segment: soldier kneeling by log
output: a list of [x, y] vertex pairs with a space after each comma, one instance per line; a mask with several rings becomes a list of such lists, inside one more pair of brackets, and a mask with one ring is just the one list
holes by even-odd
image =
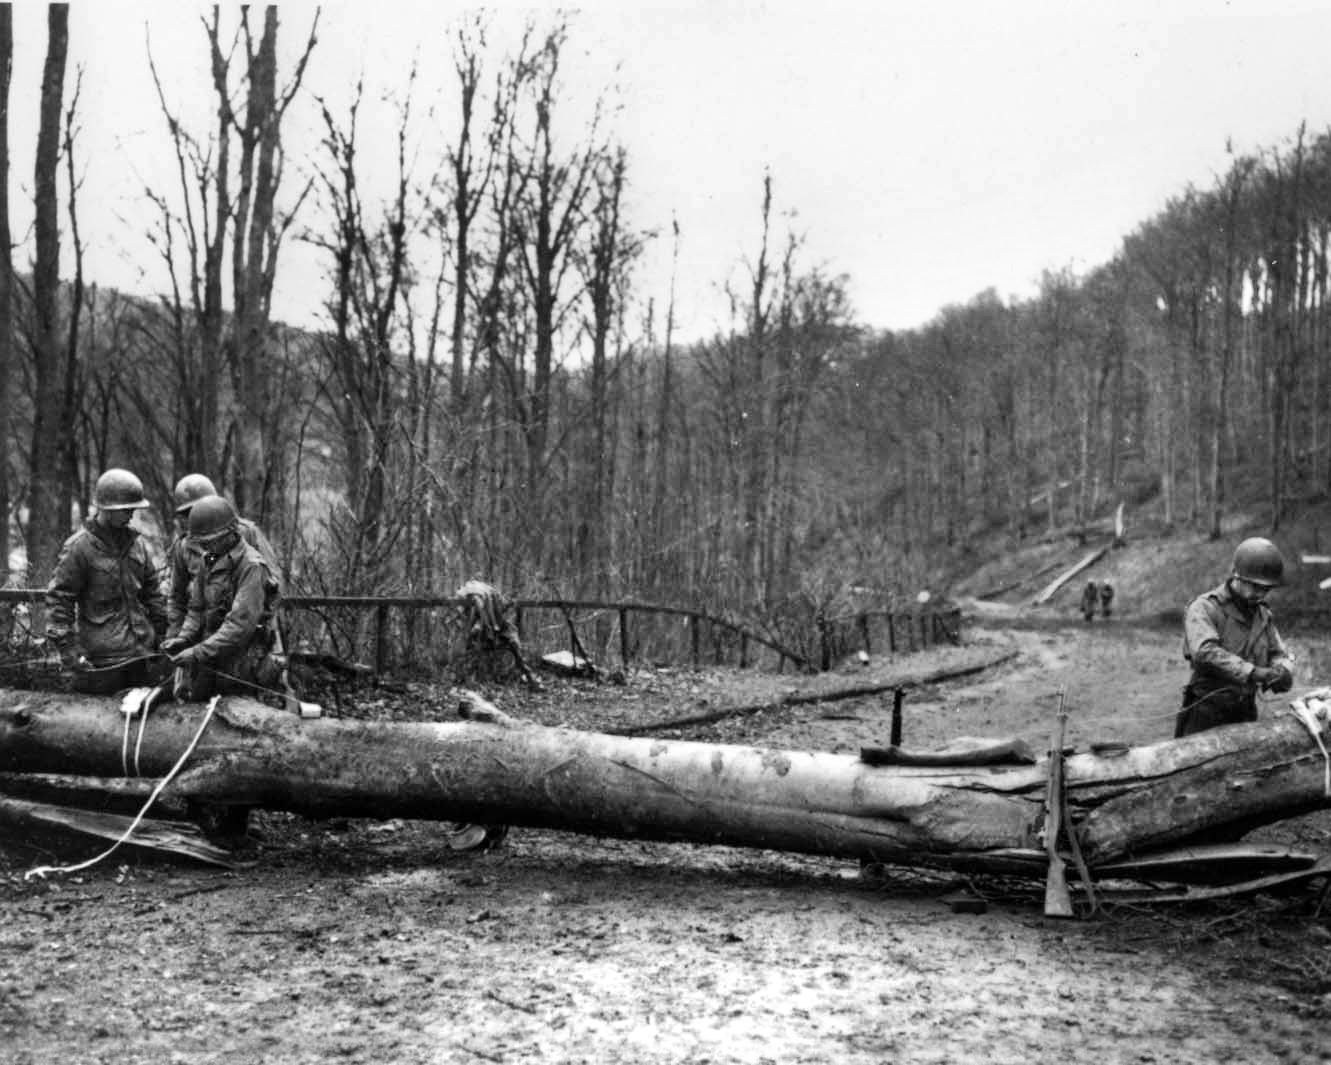
[[189, 537], [201, 557], [200, 567], [191, 583], [189, 605], [179, 633], [161, 644], [177, 668], [175, 697], [185, 700], [204, 700], [215, 694], [244, 694], [254, 698], [277, 696], [285, 706], [288, 700], [285, 660], [280, 651], [275, 618], [280, 589], [265, 557], [240, 536], [236, 512], [227, 499], [214, 495], [197, 500], [189, 514]]

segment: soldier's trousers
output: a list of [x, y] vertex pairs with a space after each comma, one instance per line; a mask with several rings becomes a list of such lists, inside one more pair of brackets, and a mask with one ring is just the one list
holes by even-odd
[[1221, 688], [1199, 694], [1191, 683], [1184, 688], [1182, 706], [1176, 719], [1175, 739], [1225, 725], [1252, 722], [1258, 719], [1255, 693], [1251, 690], [1231, 688]]

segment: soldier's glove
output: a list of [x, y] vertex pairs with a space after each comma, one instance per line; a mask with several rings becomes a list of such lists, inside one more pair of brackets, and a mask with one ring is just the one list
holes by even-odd
[[92, 668], [91, 663], [75, 646], [66, 646], [59, 650], [61, 664], [64, 668], [77, 671], [82, 671]]
[[1282, 665], [1274, 668], [1277, 675], [1276, 679], [1271, 682], [1268, 690], [1274, 693], [1284, 693], [1289, 691], [1293, 685], [1293, 678], [1292, 671], [1287, 667]]
[[188, 641], [180, 637], [176, 636], [165, 639], [160, 646], [161, 652], [170, 656], [173, 656], [188, 646]]
[[1267, 690], [1280, 679], [1282, 672], [1274, 668], [1258, 666], [1253, 668], [1250, 678], [1251, 684], [1263, 690]]

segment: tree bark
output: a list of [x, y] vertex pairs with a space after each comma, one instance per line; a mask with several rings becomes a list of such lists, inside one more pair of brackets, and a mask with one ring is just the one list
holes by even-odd
[[68, 4], [51, 4], [48, 9], [48, 46], [41, 89], [40, 121], [34, 175], [34, 223], [35, 255], [33, 271], [35, 386], [29, 497], [30, 515], [27, 541], [28, 583], [43, 583], [55, 561], [61, 543], [68, 531], [69, 515], [61, 512], [60, 503], [68, 470], [70, 412], [65, 409], [65, 350], [58, 326], [59, 242], [57, 177], [65, 68], [68, 45]]
[[[910, 865], [991, 871], [1040, 870], [1047, 858], [1037, 847], [1049, 772], [1048, 762], [980, 767], [872, 765], [848, 755], [619, 737], [510, 722], [382, 723], [304, 719], [241, 698], [222, 701], [196, 747], [193, 760], [163, 794], [292, 811], [307, 815], [497, 822], [610, 836], [754, 847]], [[1064, 758], [1068, 820], [1091, 867], [1179, 842], [1224, 825], [1247, 828], [1329, 806], [1322, 756], [1301, 722], [1284, 714], [1268, 722], [1234, 726], [1108, 755], [1076, 754]], [[10, 691], [0, 692], [0, 771], [118, 776], [124, 772], [124, 720], [115, 699]], [[143, 776], [163, 776], [191, 741], [205, 711], [199, 704], [173, 704], [154, 710], [136, 747]]]
[[[9, 155], [9, 96], [12, 72], [13, 46], [12, 5], [0, 5], [0, 382], [12, 381], [14, 324], [13, 319], [13, 278], [8, 187], [10, 166]], [[12, 386], [0, 390], [0, 558], [5, 561], [0, 573], [0, 579], [6, 584], [9, 575], [8, 562], [10, 555], [9, 520], [11, 501], [9, 442], [12, 396], [14, 390]]]

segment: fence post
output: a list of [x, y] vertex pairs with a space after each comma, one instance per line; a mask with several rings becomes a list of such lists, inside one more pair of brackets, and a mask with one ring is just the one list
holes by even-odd
[[699, 619], [697, 615], [691, 613], [689, 620], [692, 665], [696, 668], [699, 664], [700, 654], [700, 630]]
[[894, 618], [893, 613], [887, 612], [885, 615], [887, 626], [889, 649], [889, 653], [895, 653], [897, 649], [896, 635], [895, 631]]
[[904, 697], [904, 689], [899, 687], [894, 690], [890, 737], [890, 742], [893, 747], [899, 747], [902, 740], [902, 716]]
[[863, 643], [863, 649], [866, 654], [871, 653], [869, 626], [868, 617], [866, 613], [862, 613], [858, 615], [857, 622], [861, 635]]
[[382, 674], [387, 656], [387, 622], [388, 606], [380, 603], [376, 608], [375, 670], [376, 674]]
[[628, 626], [628, 610], [622, 607], [619, 611], [620, 633], [620, 648], [622, 665], [627, 668], [630, 657], [630, 642]]
[[748, 668], [748, 655], [749, 641], [747, 632], [742, 632], [740, 640], [740, 669]]
[[821, 671], [828, 671], [831, 667], [831, 653], [829, 625], [824, 614], [820, 610], [816, 615], [815, 620], [819, 633]]

